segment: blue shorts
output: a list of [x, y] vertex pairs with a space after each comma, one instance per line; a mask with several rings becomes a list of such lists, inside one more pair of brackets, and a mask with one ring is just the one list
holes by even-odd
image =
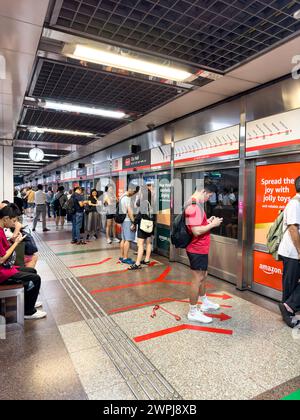
[[131, 231], [132, 222], [130, 221], [124, 221], [122, 225], [121, 224], [122, 230], [121, 236], [122, 240], [131, 242], [135, 241], [136, 232], [135, 231]]

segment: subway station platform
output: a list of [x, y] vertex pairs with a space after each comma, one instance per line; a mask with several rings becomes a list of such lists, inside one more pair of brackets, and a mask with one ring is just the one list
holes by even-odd
[[[48, 314], [46, 320], [26, 321], [25, 328], [9, 326], [6, 340], [1, 341], [0, 350], [1, 370], [0, 399], [38, 399], [119, 400], [151, 399], [164, 400], [227, 399], [234, 400], [265, 399], [269, 400], [300, 399], [300, 337], [283, 324], [276, 303], [253, 293], [237, 291], [231, 284], [215, 278], [209, 277], [208, 290], [210, 298], [221, 305], [221, 310], [213, 314], [214, 322], [207, 326], [189, 323], [187, 318], [190, 271], [187, 266], [177, 263], [170, 263], [167, 259], [154, 255], [151, 266], [136, 272], [127, 271], [126, 266], [118, 263], [119, 254], [118, 245], [107, 245], [104, 236], [83, 246], [70, 245], [70, 226], [56, 232], [54, 224], [49, 223], [50, 232], [42, 233], [39, 227], [35, 235], [39, 249], [38, 271], [42, 278], [41, 299]], [[153, 312], [156, 304], [162, 307]]]

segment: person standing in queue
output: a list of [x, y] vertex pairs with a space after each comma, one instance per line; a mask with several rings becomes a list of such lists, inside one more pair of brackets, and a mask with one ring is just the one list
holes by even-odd
[[82, 226], [84, 214], [84, 208], [87, 203], [84, 199], [82, 191], [82, 188], [79, 186], [74, 188], [74, 192], [70, 199], [72, 202], [72, 244], [85, 245], [86, 243], [80, 236], [80, 230]]
[[126, 264], [133, 265], [134, 261], [129, 257], [130, 244], [135, 241], [136, 230], [134, 213], [133, 208], [133, 201], [132, 199], [136, 192], [137, 189], [135, 184], [130, 184], [127, 191], [125, 193], [120, 199], [119, 205], [120, 213], [126, 216], [124, 221], [121, 226], [122, 230], [121, 235], [122, 239], [120, 245], [121, 256], [119, 259], [120, 262]]
[[[105, 187], [105, 192], [103, 200], [103, 204], [105, 209], [106, 215], [106, 239], [108, 244], [112, 244], [112, 242], [116, 243], [120, 243], [120, 240], [117, 238], [116, 233], [116, 224], [114, 219], [116, 212], [116, 207], [117, 201], [115, 189], [113, 185], [109, 185]], [[111, 233], [113, 237], [113, 239], [111, 239], [111, 238]]]
[[300, 177], [297, 177], [295, 181], [296, 196], [289, 201], [284, 211], [283, 220], [283, 230], [284, 234], [278, 250], [278, 254], [283, 263], [283, 301], [279, 305], [283, 320], [289, 327], [293, 328], [300, 324], [300, 321], [295, 318], [296, 313], [300, 311], [300, 236]]
[[97, 240], [98, 238], [98, 233], [100, 229], [100, 215], [97, 210], [97, 208], [99, 205], [99, 200], [98, 202], [99, 195], [98, 191], [94, 188], [91, 192], [88, 203], [88, 205], [86, 208], [86, 216], [87, 220], [86, 227], [86, 234], [87, 232], [86, 238], [87, 240], [91, 238], [93, 235]]
[[46, 204], [46, 194], [43, 190], [43, 185], [39, 184], [37, 187], [37, 191], [35, 193], [34, 200], [36, 208], [35, 211], [35, 217], [33, 223], [33, 227], [32, 231], [36, 230], [37, 223], [39, 220], [41, 214], [43, 227], [43, 232], [48, 232], [49, 230], [46, 225], [46, 211], [47, 213]]
[[[185, 209], [186, 225], [189, 231], [192, 235], [192, 240], [186, 249], [193, 275], [190, 291], [190, 307], [187, 320], [207, 324], [212, 322], [212, 318], [204, 314], [204, 312], [218, 310], [220, 306], [210, 301], [206, 295], [206, 283], [208, 272], [208, 256], [210, 248], [210, 231], [216, 227], [220, 226], [224, 219], [213, 216], [208, 220], [204, 209], [204, 205], [216, 191], [215, 185], [211, 184], [205, 184], [205, 186], [197, 189], [189, 201]], [[198, 308], [198, 304], [199, 296], [202, 303], [201, 308]]]

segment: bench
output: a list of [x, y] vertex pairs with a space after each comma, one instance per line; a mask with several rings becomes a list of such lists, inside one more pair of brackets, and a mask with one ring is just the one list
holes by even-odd
[[0, 285], [0, 293], [1, 311], [1, 313], [3, 309], [4, 314], [6, 313], [6, 309], [5, 300], [9, 298], [17, 298], [17, 323], [23, 326], [24, 324], [24, 289], [23, 285], [15, 284], [17, 285]]

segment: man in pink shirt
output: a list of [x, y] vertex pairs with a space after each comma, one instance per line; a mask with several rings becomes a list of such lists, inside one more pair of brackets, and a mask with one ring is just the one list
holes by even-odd
[[[204, 205], [216, 191], [216, 187], [212, 184], [208, 184], [201, 188], [197, 189], [189, 201], [185, 211], [186, 223], [189, 231], [194, 237], [186, 249], [190, 264], [191, 269], [193, 273], [193, 277], [190, 292], [190, 309], [187, 317], [191, 321], [203, 323], [211, 323], [212, 319], [204, 314], [205, 311], [218, 310], [220, 306], [208, 300], [206, 293], [206, 285], [208, 265], [208, 257], [210, 246], [210, 231], [218, 226], [222, 223], [223, 219], [215, 217], [208, 219], [204, 210]], [[200, 296], [202, 303], [200, 310], [197, 305]]]

